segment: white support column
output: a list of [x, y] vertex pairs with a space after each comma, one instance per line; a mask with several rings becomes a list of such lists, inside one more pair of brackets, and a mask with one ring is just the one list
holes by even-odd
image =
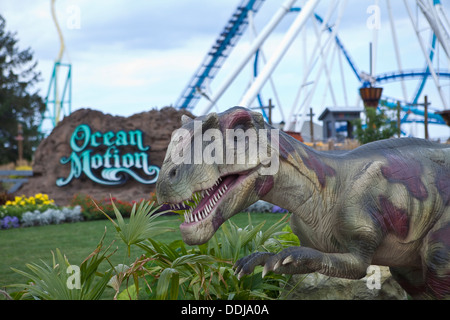
[[[319, 51], [321, 59], [323, 69], [324, 69], [326, 76], [328, 88], [329, 88], [333, 103], [336, 107], [337, 103], [337, 100], [336, 100], [333, 88], [331, 79], [330, 70], [332, 70], [333, 66], [333, 61], [334, 59], [332, 57], [330, 64], [330, 68], [328, 68], [327, 61], [323, 51], [323, 50], [322, 46]], [[317, 22], [316, 20], [313, 24], [315, 33], [318, 38], [319, 38], [319, 31], [317, 27]], [[334, 57], [334, 54], [331, 56]]]
[[409, 6], [406, 0], [404, 0], [404, 4], [407, 10], [410, 20], [412, 24], [422, 51], [427, 63], [427, 65], [434, 81], [442, 102], [444, 109], [448, 109], [446, 100], [441, 89], [441, 87], [439, 83], [439, 80], [435, 72], [434, 68], [428, 55], [424, 44], [423, 41], [413, 17]]
[[430, 26], [433, 30], [437, 38], [441, 44], [448, 58], [450, 55], [450, 37], [444, 28], [443, 28], [434, 6], [430, 7], [426, 6], [421, 0], [415, 0], [418, 6], [427, 20]]
[[[273, 77], [269, 77], [269, 81], [273, 92], [277, 108], [280, 113], [282, 121], [285, 121], [285, 118], [282, 105], [274, 82], [272, 78]], [[257, 37], [257, 33], [256, 28], [254, 24], [253, 16], [249, 13], [249, 25], [255, 39]], [[263, 63], [266, 64], [267, 62], [262, 46], [261, 46], [259, 50], [260, 55]], [[253, 72], [252, 70], [252, 74], [253, 76]]]
[[[396, 57], [399, 72], [403, 72], [402, 64], [401, 62], [398, 44], [397, 36], [393, 18], [390, 2], [390, 0], [386, 0], [390, 24], [391, 32], [392, 37], [394, 45], [394, 49]], [[402, 79], [401, 84], [403, 95], [405, 101], [408, 101], [408, 97], [407, 93], [406, 86], [403, 80]]]
[[345, 83], [346, 83], [343, 67], [341, 52], [338, 52], [339, 67], [341, 76], [342, 87], [343, 91], [344, 98], [344, 102], [346, 106], [349, 106], [347, 94], [347, 91]]
[[442, 26], [445, 30], [447, 34], [450, 34], [450, 22], [447, 17], [441, 4], [439, 3], [435, 5], [436, 10]]
[[[372, 62], [371, 60], [372, 66], [372, 72], [371, 77], [373, 77], [376, 73], [377, 63], [378, 35], [378, 29], [380, 28], [374, 27], [372, 30], [372, 58], [371, 56]], [[379, 8], [379, 1], [377, 0], [375, 0], [375, 6]]]
[[[331, 45], [334, 41], [336, 35], [348, 0], [342, 0], [340, 3], [339, 13], [332, 31], [329, 36], [329, 37], [323, 46], [321, 46], [319, 41], [320, 50], [324, 51], [324, 59], [326, 60], [330, 51], [331, 51], [333, 46]], [[302, 113], [302, 110], [310, 105], [315, 91], [319, 82], [320, 77], [324, 67], [324, 65], [322, 64], [316, 75], [316, 77], [312, 84], [313, 86], [309, 92], [306, 98], [304, 103], [298, 106], [294, 105], [292, 111], [292, 115], [300, 113], [301, 115], [299, 123], [299, 127], [301, 128], [304, 121], [304, 117], [305, 113]], [[287, 130], [292, 129], [293, 125], [292, 121], [288, 121], [289, 127], [288, 125]], [[328, 23], [324, 21], [325, 26]]]
[[[301, 104], [298, 108], [298, 112], [296, 112], [300, 114], [300, 121], [297, 122], [296, 126], [301, 129], [305, 120], [305, 116], [306, 112], [303, 112], [303, 109], [307, 109], [308, 106], [310, 106], [316, 90], [319, 83], [319, 80], [322, 75], [325, 65], [321, 64], [320, 68], [317, 73], [316, 76], [315, 80], [313, 82], [312, 87], [308, 93], [305, 99], [303, 104]], [[330, 45], [326, 52], [325, 58], [327, 57], [329, 52], [333, 50], [332, 49], [334, 43], [332, 41]]]
[[[334, 61], [339, 49], [335, 42], [334, 42], [332, 47], [333, 47], [331, 56], [329, 64], [329, 68], [325, 65], [325, 70], [327, 74], [327, 76], [328, 86], [325, 87], [322, 100], [320, 104], [319, 105], [315, 105], [317, 111], [318, 110], [323, 110], [325, 106], [328, 90], [330, 91], [332, 102], [334, 106], [338, 106], [338, 104], [336, 98], [334, 94], [334, 90], [331, 79], [331, 76], [328, 75], [328, 68], [330, 72], [332, 72], [334, 65]], [[316, 107], [321, 107], [319, 108]]]
[[[296, 112], [297, 107], [298, 107], [301, 94], [305, 87], [314, 83], [313, 81], [307, 82], [309, 76], [312, 71], [318, 60], [317, 53], [321, 44], [320, 43], [319, 39], [317, 39], [316, 44], [311, 54], [309, 62], [307, 68], [303, 74], [303, 78], [300, 85], [296, 95], [290, 112], [286, 122], [286, 130], [292, 130], [292, 128], [295, 124], [296, 120], [292, 120]], [[325, 48], [328, 45], [329, 41], [333, 39], [329, 36], [324, 45]]]
[[254, 41], [251, 46], [251, 48], [247, 51], [246, 55], [243, 56], [241, 60], [230, 73], [228, 76], [212, 97], [210, 102], [201, 114], [207, 114], [229, 86], [252, 57], [258, 49], [285, 15], [287, 13], [288, 13], [296, 0], [286, 0], [277, 11], [269, 22]]
[[[308, 78], [315, 66], [318, 59], [317, 51], [323, 47], [327, 47], [329, 42], [334, 40], [331, 33], [323, 45], [322, 46], [321, 39], [323, 33], [319, 33], [318, 38], [316, 35], [316, 42], [308, 61], [306, 59], [306, 53], [305, 55], [305, 59], [303, 77], [300, 85], [298, 89], [294, 100], [288, 117], [286, 123], [286, 130], [294, 130], [297, 121], [294, 115], [298, 112], [300, 96], [303, 91], [307, 86], [312, 85], [314, 81], [307, 82]], [[322, 24], [324, 26], [328, 25], [328, 22], [332, 15], [335, 11], [337, 3], [337, 1], [333, 0], [333, 3], [329, 4], [329, 9]], [[304, 36], [304, 41], [304, 46], [306, 46], [306, 37]], [[306, 36], [306, 31], [302, 33]]]
[[320, 0], [309, 0], [299, 14], [287, 32], [281, 43], [268, 62], [260, 74], [247, 92], [244, 96], [239, 105], [245, 107], [249, 107], [251, 103], [255, 98], [258, 93], [267, 80], [269, 76], [273, 71], [278, 64], [297, 35], [308, 19], [313, 13], [314, 8], [317, 6]]

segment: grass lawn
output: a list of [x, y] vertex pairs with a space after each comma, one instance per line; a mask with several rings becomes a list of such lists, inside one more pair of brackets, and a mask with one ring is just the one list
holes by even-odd
[[[25, 283], [27, 279], [10, 269], [11, 267], [28, 272], [27, 263], [37, 263], [42, 265], [41, 260], [51, 265], [52, 257], [51, 252], [58, 248], [68, 259], [71, 264], [79, 265], [96, 247], [104, 232], [106, 225], [107, 231], [104, 245], [106, 246], [116, 239], [112, 248], [118, 247], [117, 252], [110, 258], [114, 265], [121, 263], [128, 264], [135, 260], [141, 253], [138, 248], [132, 248], [131, 257], [127, 258], [126, 247], [122, 241], [116, 238], [116, 233], [111, 222], [106, 220], [93, 221], [34, 227], [0, 230], [0, 288], [6, 285], [16, 283]], [[174, 228], [174, 232], [166, 233], [154, 238], [167, 243], [181, 238], [178, 228], [180, 221], [177, 216], [165, 216], [158, 218], [167, 220], [167, 225]], [[260, 213], [252, 213], [251, 218], [254, 225], [266, 220], [265, 228], [270, 226], [284, 216], [282, 214]], [[244, 227], [248, 225], [248, 214], [238, 214], [231, 219], [239, 226]]]

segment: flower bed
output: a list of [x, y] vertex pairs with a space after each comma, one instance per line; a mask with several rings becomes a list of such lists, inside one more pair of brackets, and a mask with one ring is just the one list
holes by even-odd
[[38, 193], [34, 197], [17, 196], [10, 200], [6, 200], [4, 204], [0, 206], [0, 229], [16, 228], [21, 226], [25, 227], [52, 224], [57, 224], [67, 222], [74, 222], [84, 220], [80, 206], [68, 207], [63, 207], [59, 208], [55, 203], [53, 199], [49, 199], [47, 194]]
[[49, 199], [47, 194], [38, 193], [34, 196], [27, 197], [23, 195], [21, 196], [15, 196], [13, 200], [7, 200], [4, 205], [0, 206], [0, 218], [3, 218], [7, 216], [16, 217], [20, 220], [24, 212], [31, 211], [36, 211], [43, 212], [49, 209], [56, 209], [57, 207], [53, 199]]
[[[49, 198], [47, 194], [40, 193], [30, 197], [23, 196], [17, 196], [13, 197], [3, 192], [0, 196], [0, 229], [5, 229], [21, 227], [26, 227], [71, 222], [95, 220], [107, 218], [102, 211], [111, 217], [115, 216], [112, 203], [113, 201], [116, 207], [128, 217], [131, 211], [133, 205], [136, 201], [129, 202], [120, 200], [113, 197], [99, 200], [85, 194], [75, 194], [69, 206], [67, 207], [60, 207], [55, 204], [54, 200]], [[149, 196], [150, 201], [156, 201], [156, 196], [152, 192]], [[166, 208], [164, 205], [158, 212]]]
[[21, 222], [23, 227], [38, 226], [42, 225], [57, 224], [82, 221], [83, 217], [80, 206], [75, 206], [74, 208], [70, 208], [64, 207], [60, 209], [48, 209], [42, 213], [38, 210], [25, 212], [22, 216]]
[[[54, 200], [49, 198], [47, 194], [38, 193], [33, 197], [17, 196], [13, 198], [15, 199], [4, 197], [3, 205], [0, 205], [0, 229], [7, 229], [11, 228], [36, 226], [61, 223], [105, 219], [107, 218], [102, 212], [106, 213], [110, 217], [114, 219], [115, 215], [112, 203], [113, 202], [120, 212], [123, 212], [124, 217], [129, 217], [132, 207], [136, 201], [127, 202], [114, 198], [95, 199], [87, 194], [75, 194], [71, 201], [70, 206], [66, 207], [59, 207], [55, 204]], [[262, 213], [266, 212], [281, 213], [287, 212], [286, 210], [263, 201], [259, 201], [242, 212], [255, 212]], [[171, 210], [169, 205], [165, 204], [155, 211], [158, 212], [165, 211], [165, 214], [175, 213]], [[150, 193], [149, 198], [150, 202], [156, 203], [156, 197], [154, 193]]]
[[9, 216], [4, 217], [6, 218], [0, 219], [0, 229], [4, 229], [15, 228], [19, 227], [19, 219], [15, 216], [11, 217]]
[[76, 194], [72, 199], [70, 205], [73, 206], [80, 206], [83, 215], [86, 220], [93, 220], [106, 219], [105, 215], [101, 211], [105, 212], [107, 214], [111, 217], [115, 217], [112, 204], [111, 202], [113, 201], [118, 209], [122, 212], [126, 212], [126, 217], [128, 217], [131, 211], [132, 206], [135, 201], [131, 202], [123, 201], [116, 199], [115, 197], [102, 199], [101, 200], [97, 199], [85, 194]]

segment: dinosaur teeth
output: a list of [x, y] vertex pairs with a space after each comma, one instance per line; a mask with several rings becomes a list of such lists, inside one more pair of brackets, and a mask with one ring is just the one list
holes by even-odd
[[[228, 186], [224, 183], [222, 178], [218, 178], [214, 183], [212, 187], [202, 190], [193, 193], [191, 199], [182, 202], [178, 204], [170, 205], [176, 208], [182, 208], [186, 206], [188, 207], [184, 212], [184, 219], [185, 223], [192, 223], [201, 221], [207, 218], [214, 209], [220, 200], [227, 192]], [[202, 209], [197, 207], [202, 204]]]

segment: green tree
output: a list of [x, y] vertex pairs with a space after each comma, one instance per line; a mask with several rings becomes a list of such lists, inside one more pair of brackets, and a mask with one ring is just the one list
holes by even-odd
[[361, 119], [354, 120], [354, 123], [356, 127], [354, 134], [356, 139], [362, 144], [364, 144], [375, 141], [390, 138], [395, 135], [397, 131], [397, 127], [395, 122], [390, 120], [383, 109], [380, 108], [378, 114], [376, 108], [368, 107], [365, 111], [366, 117], [366, 121], [364, 125]]
[[34, 86], [41, 80], [40, 73], [35, 70], [37, 65], [33, 58], [33, 53], [31, 49], [20, 50], [17, 44], [16, 33], [12, 33], [6, 30], [6, 23], [4, 18], [0, 14], [0, 151], [0, 164], [12, 162], [18, 160], [18, 150], [16, 138], [18, 134], [18, 125], [22, 123], [24, 140], [23, 143], [23, 158], [31, 160], [33, 153], [35, 149], [43, 138], [39, 131], [39, 125], [42, 119], [42, 115], [45, 110], [45, 103]]

